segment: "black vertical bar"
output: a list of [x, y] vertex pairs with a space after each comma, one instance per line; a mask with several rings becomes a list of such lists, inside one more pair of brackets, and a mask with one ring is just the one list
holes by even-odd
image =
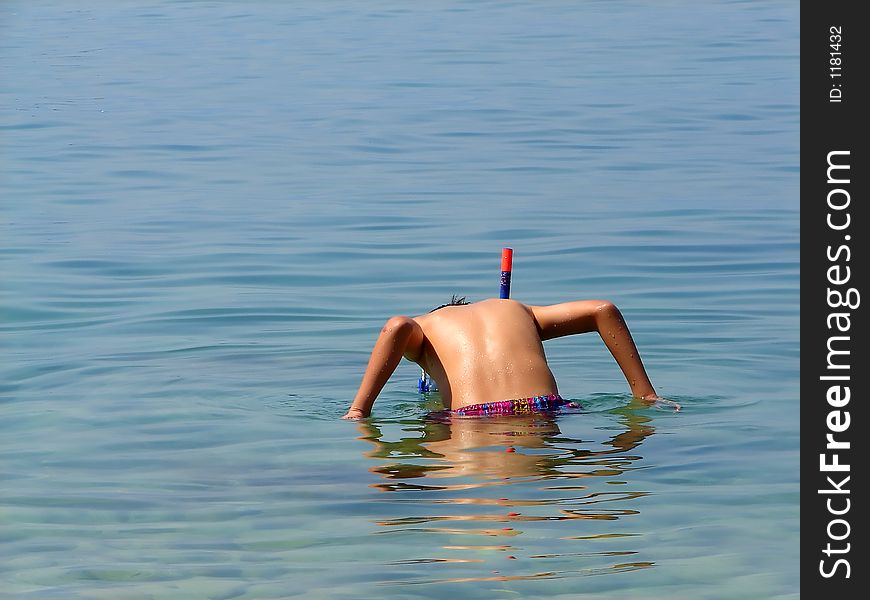
[[867, 358], [862, 346], [869, 343], [862, 294], [866, 289], [868, 262], [866, 237], [870, 236], [866, 180], [869, 176], [866, 147], [868, 101], [865, 82], [868, 74], [866, 47], [870, 26], [858, 16], [859, 2], [818, 1], [801, 3], [801, 439], [801, 593], [808, 598], [848, 599], [866, 596], [868, 567], [859, 559], [866, 556], [866, 532], [863, 525], [867, 496], [857, 490], [867, 487], [867, 466], [860, 460], [866, 449]]

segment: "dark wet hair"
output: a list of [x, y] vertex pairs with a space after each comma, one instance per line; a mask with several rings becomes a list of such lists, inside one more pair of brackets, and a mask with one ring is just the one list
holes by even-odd
[[455, 296], [457, 295], [452, 295], [450, 302], [437, 307], [432, 309], [430, 312], [433, 312], [442, 308], [450, 306], [456, 306], [467, 305], [471, 303], [466, 300], [466, 296], [460, 297]]

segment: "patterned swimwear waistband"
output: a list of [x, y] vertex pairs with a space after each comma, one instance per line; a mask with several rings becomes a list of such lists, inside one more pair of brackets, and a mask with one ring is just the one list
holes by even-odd
[[492, 402], [465, 406], [450, 412], [454, 414], [468, 416], [529, 414], [543, 412], [554, 411], [566, 406], [576, 407], [575, 403], [567, 401], [557, 394], [551, 394], [527, 398]]

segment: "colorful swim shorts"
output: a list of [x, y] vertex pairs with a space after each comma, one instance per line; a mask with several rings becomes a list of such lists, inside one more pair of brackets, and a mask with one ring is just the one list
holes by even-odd
[[556, 411], [564, 407], [578, 408], [579, 404], [565, 400], [558, 393], [528, 398], [492, 402], [465, 406], [449, 412], [456, 415], [469, 416], [502, 415], [517, 415]]

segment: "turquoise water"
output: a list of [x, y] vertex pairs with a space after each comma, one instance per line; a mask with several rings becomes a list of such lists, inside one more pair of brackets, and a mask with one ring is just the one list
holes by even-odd
[[[798, 598], [798, 453], [798, 8], [793, 2], [365, 2], [67, 2], [40, 0], [0, 4], [0, 467], [0, 592], [10, 598], [669, 598]], [[418, 314], [458, 293], [474, 300], [496, 295], [501, 247], [515, 248], [512, 297], [532, 304], [605, 297], [622, 308], [659, 393], [684, 405], [680, 413], [634, 406], [618, 369], [599, 340], [589, 335], [550, 341], [546, 348], [563, 394], [584, 403], [585, 413], [538, 419], [429, 423], [422, 417], [439, 402], [415, 393], [417, 367], [405, 362], [385, 389], [368, 423], [342, 422], [381, 324], [391, 314]]]

